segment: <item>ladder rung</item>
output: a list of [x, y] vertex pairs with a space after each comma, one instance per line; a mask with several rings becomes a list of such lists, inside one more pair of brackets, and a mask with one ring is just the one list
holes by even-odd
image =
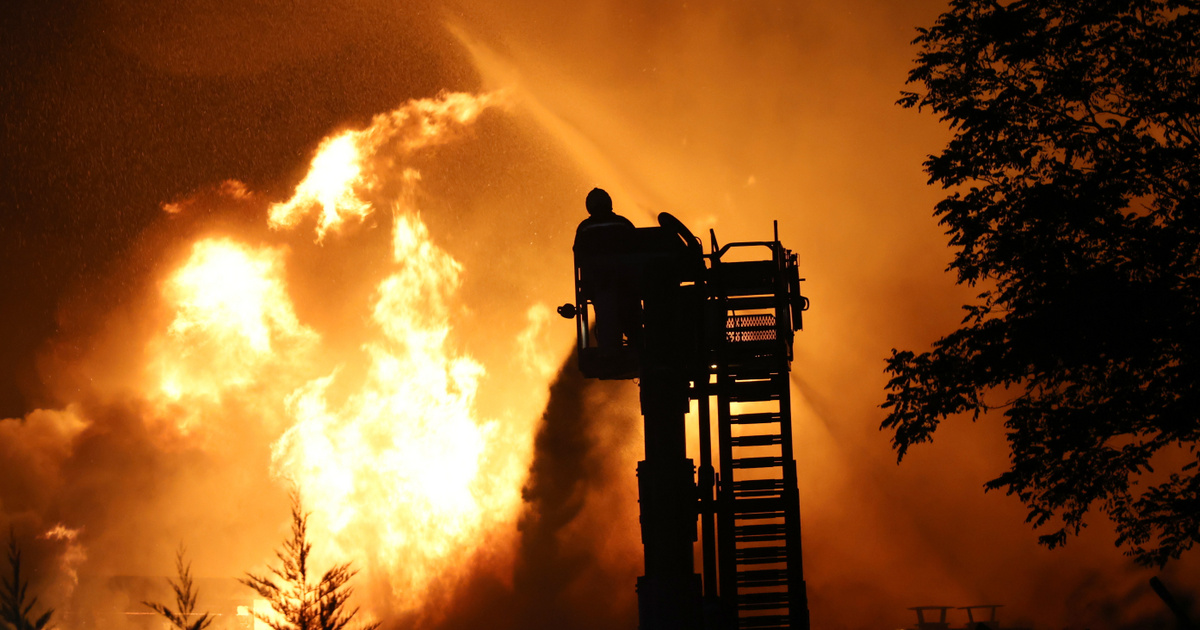
[[735, 518], [740, 521], [755, 520], [768, 520], [782, 519], [786, 518], [786, 513], [781, 510], [779, 511], [753, 512], [739, 513], [735, 515]]
[[[781, 397], [780, 386], [775, 377], [767, 380], [744, 381], [728, 383], [725, 389], [731, 402], [745, 402], [777, 400]], [[782, 386], [787, 386], [785, 381]]]
[[755, 570], [739, 571], [736, 574], [737, 585], [744, 587], [754, 587], [787, 586], [787, 569], [759, 569]]
[[735, 554], [738, 564], [765, 564], [786, 562], [787, 558], [787, 552], [786, 547], [780, 546], [765, 546], [763, 547], [749, 547], [737, 549]]
[[754, 629], [782, 629], [791, 627], [791, 619], [790, 615], [758, 615], [754, 616], [740, 617], [738, 621], [739, 628]]
[[739, 594], [738, 598], [738, 608], [745, 610], [766, 610], [784, 608], [788, 608], [790, 603], [790, 594], [786, 591], [775, 591], [773, 592]]
[[780, 479], [760, 479], [752, 480], [736, 481], [732, 483], [732, 489], [735, 497], [774, 496], [780, 494], [784, 489], [784, 481]]
[[766, 434], [764, 435], [737, 436], [731, 438], [731, 445], [735, 447], [769, 446], [782, 444], [782, 436], [775, 434]]
[[732, 424], [761, 424], [781, 421], [781, 414], [777, 412], [769, 412], [765, 413], [752, 413], [733, 415], [729, 417]]
[[756, 542], [785, 540], [786, 534], [786, 526], [782, 524], [754, 524], [752, 525], [742, 525], [734, 527], [735, 542]]
[[785, 509], [785, 504], [783, 498], [779, 497], [770, 497], [766, 498], [747, 498], [737, 499], [733, 501], [733, 513], [739, 518], [743, 518], [748, 514], [778, 513], [782, 514]]
[[783, 458], [778, 456], [770, 456], [768, 457], [751, 457], [736, 459], [732, 459], [732, 468], [737, 469], [748, 469], [778, 467], [783, 466]]

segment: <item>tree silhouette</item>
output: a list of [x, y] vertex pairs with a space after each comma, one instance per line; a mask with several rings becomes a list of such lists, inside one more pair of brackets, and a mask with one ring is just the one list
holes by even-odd
[[21, 571], [21, 552], [17, 545], [14, 532], [10, 528], [10, 539], [8, 551], [8, 558], [12, 572], [11, 579], [6, 578], [3, 583], [4, 589], [0, 603], [0, 618], [3, 622], [6, 630], [48, 630], [54, 626], [48, 624], [54, 609], [49, 609], [40, 617], [33, 620], [30, 616], [37, 601], [36, 596], [26, 602], [28, 591], [28, 580], [22, 580]]
[[[249, 573], [241, 582], [253, 589], [269, 603], [275, 614], [270, 615], [252, 611], [253, 616], [275, 630], [345, 630], [358, 612], [358, 608], [347, 609], [348, 601], [354, 590], [347, 584], [355, 574], [348, 563], [337, 565], [325, 572], [316, 585], [309, 582], [309, 557], [312, 546], [307, 537], [307, 524], [308, 514], [303, 512], [299, 492], [294, 490], [291, 494], [291, 535], [275, 553], [282, 566], [270, 568], [271, 575], [256, 575]], [[362, 630], [375, 630], [379, 623], [362, 626]]]
[[144, 605], [150, 608], [166, 619], [172, 627], [181, 630], [204, 630], [213, 622], [208, 613], [204, 613], [197, 619], [189, 622], [189, 617], [196, 616], [195, 609], [198, 593], [195, 589], [190, 572], [190, 563], [184, 563], [185, 550], [181, 544], [176, 553], [176, 565], [178, 582], [167, 580], [175, 594], [175, 611], [171, 610], [162, 604], [143, 601]]
[[935, 208], [956, 252], [950, 265], [959, 282], [981, 289], [959, 328], [920, 354], [893, 349], [883, 428], [892, 430], [899, 459], [913, 444], [929, 441], [942, 419], [1002, 409], [1011, 451], [1011, 468], [985, 485], [1017, 495], [1029, 509], [1027, 521], [1052, 530], [1039, 539], [1053, 549], [1084, 527], [1087, 511], [1097, 506], [1116, 523], [1119, 544], [1140, 563], [1163, 565], [1200, 539], [1200, 480], [1197, 476], [1197, 441], [1200, 437], [1200, 212], [1200, 4], [1195, 0], [955, 0], [931, 28], [918, 30], [919, 53], [908, 80], [922, 89], [902, 94], [901, 106], [932, 109], [955, 133], [943, 151], [924, 162], [931, 179], [950, 191]]

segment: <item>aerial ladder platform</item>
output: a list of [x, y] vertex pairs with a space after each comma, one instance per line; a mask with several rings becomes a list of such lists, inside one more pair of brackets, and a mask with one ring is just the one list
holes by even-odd
[[[658, 227], [634, 229], [630, 242], [617, 248], [610, 261], [575, 255], [575, 302], [561, 306], [558, 313], [576, 322], [579, 367], [587, 378], [639, 380], [647, 456], [638, 465], [639, 498], [646, 573], [637, 580], [640, 630], [809, 629], [809, 616], [802, 561], [801, 524], [793, 440], [789, 376], [794, 336], [809, 302], [801, 293], [796, 254], [781, 245], [776, 224], [773, 240], [719, 244], [711, 230], [709, 253], [679, 220], [663, 212]], [[620, 343], [599, 344], [595, 331], [596, 317], [622, 318]], [[619, 297], [596, 289], [595, 275], [618, 267], [628, 293]], [[686, 421], [694, 402], [699, 464], [686, 457]], [[637, 305], [632, 310], [603, 303], [615, 299]], [[694, 573], [696, 556], [703, 572]]]

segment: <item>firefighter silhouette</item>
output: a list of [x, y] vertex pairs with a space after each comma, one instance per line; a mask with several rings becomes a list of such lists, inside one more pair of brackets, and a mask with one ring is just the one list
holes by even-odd
[[614, 349], [627, 345], [635, 349], [641, 347], [641, 306], [637, 290], [637, 279], [632, 253], [635, 231], [634, 225], [626, 218], [613, 212], [612, 201], [608, 193], [600, 188], [594, 188], [586, 197], [585, 206], [590, 216], [578, 225], [573, 246], [583, 291], [595, 308], [595, 330], [598, 348]]

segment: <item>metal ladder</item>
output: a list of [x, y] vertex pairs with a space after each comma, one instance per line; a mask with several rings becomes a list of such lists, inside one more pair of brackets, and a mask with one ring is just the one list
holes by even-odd
[[725, 629], [809, 629], [809, 615], [802, 566], [800, 515], [792, 434], [789, 377], [793, 332], [799, 321], [792, 313], [791, 291], [798, 293], [794, 256], [776, 242], [745, 244], [770, 246], [772, 259], [721, 263], [719, 255], [714, 258], [710, 278], [709, 321], [719, 323], [710, 329], [710, 376], [701, 405], [709, 405], [708, 397], [716, 395], [719, 474], [717, 485], [716, 516], [720, 599]]

